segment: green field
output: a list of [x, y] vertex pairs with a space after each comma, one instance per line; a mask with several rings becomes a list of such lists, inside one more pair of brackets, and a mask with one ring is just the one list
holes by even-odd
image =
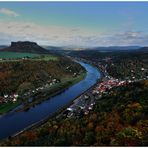
[[0, 52], [0, 58], [3, 59], [13, 59], [26, 57], [30, 57], [31, 58], [39, 56], [39, 54], [27, 53], [11, 52]]
[[53, 55], [48, 54], [50, 55], [43, 55], [31, 53], [27, 53], [13, 52], [0, 52], [0, 59], [6, 59], [8, 61], [16, 61], [17, 59], [17, 61], [21, 58], [28, 57], [33, 59], [31, 60], [40, 61], [51, 61], [49, 60], [54, 61], [58, 60], [58, 57], [57, 57]]

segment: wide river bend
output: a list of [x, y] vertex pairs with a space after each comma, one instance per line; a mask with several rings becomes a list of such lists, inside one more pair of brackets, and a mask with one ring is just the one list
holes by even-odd
[[83, 62], [77, 62], [79, 63], [86, 69], [87, 73], [86, 77], [82, 80], [76, 84], [70, 87], [64, 91], [57, 95], [45, 101], [40, 104], [36, 105], [35, 107], [31, 107], [28, 111], [16, 112], [10, 112], [0, 117], [0, 139], [2, 139], [15, 134], [16, 133], [33, 124], [51, 115], [56, 112], [56, 111], [62, 107], [67, 104], [75, 98], [81, 94], [95, 84], [100, 77], [100, 72], [94, 67], [89, 64], [87, 64]]

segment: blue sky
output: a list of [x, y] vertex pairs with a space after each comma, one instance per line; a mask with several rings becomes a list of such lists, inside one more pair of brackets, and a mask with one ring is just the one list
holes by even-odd
[[37, 42], [40, 44], [63, 46], [101, 46], [134, 45], [147, 46], [148, 44], [148, 7], [148, 2], [0, 2], [0, 44], [10, 44], [11, 41], [24, 40], [29, 40]]

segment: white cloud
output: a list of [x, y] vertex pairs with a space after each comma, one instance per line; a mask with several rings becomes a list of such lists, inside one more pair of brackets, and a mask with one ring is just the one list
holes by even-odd
[[126, 31], [124, 32], [120, 32], [109, 34], [104, 34], [96, 36], [90, 36], [89, 38], [87, 37], [82, 37], [83, 42], [90, 43], [90, 45], [95, 46], [148, 46], [148, 33], [143, 32], [139, 31]]
[[0, 8], [0, 13], [5, 15], [15, 17], [19, 16], [19, 14], [14, 11], [13, 11], [9, 9], [4, 8]]
[[139, 31], [125, 31], [127, 32], [123, 32], [117, 33], [113, 35], [109, 38], [107, 39], [111, 42], [112, 40], [112, 44], [116, 45], [120, 44], [121, 45], [134, 45], [147, 46], [148, 44], [148, 33], [143, 32]]
[[61, 46], [68, 45], [78, 45], [83, 44], [81, 41], [81, 35], [82, 37], [86, 37], [94, 34], [86, 30], [77, 28], [69, 28], [57, 26], [44, 26], [30, 22], [10, 22], [2, 21], [4, 22], [0, 22], [0, 33], [6, 34], [4, 35], [7, 36], [8, 40], [4, 42], [9, 42], [16, 40], [28, 40], [38, 42], [39, 44], [58, 45], [63, 45]]
[[72, 45], [73, 46], [118, 46], [131, 45], [135, 45], [148, 46], [148, 33], [139, 31], [132, 31], [116, 32], [111, 34], [107, 33], [102, 33], [92, 32], [84, 29], [76, 28], [69, 28], [58, 26], [45, 26], [37, 24], [30, 22], [10, 22], [2, 21], [4, 22], [0, 22], [0, 44], [10, 44], [11, 41], [22, 41], [27, 40], [36, 42], [39, 44], [43, 45], [64, 46]]

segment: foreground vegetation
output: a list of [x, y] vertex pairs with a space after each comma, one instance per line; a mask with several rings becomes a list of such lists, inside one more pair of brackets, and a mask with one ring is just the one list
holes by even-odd
[[40, 146], [74, 146], [120, 146], [146, 146], [148, 143], [147, 135], [148, 137], [148, 128], [147, 130], [148, 122], [147, 118], [148, 108], [148, 80], [143, 81], [135, 83], [122, 87], [116, 88], [111, 90], [109, 95], [104, 95], [102, 99], [97, 101], [95, 107], [90, 114], [77, 118], [50, 119], [48, 122], [37, 128], [27, 131], [16, 137], [9, 139], [2, 144], [8, 146], [12, 145], [33, 146], [31, 145]]

